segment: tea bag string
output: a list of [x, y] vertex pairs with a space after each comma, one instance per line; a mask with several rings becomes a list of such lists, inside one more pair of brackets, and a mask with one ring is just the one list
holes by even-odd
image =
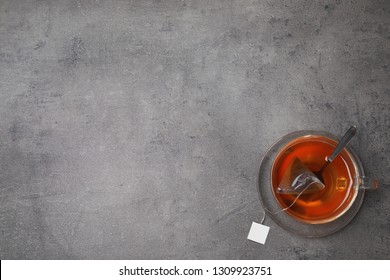
[[265, 209], [263, 217], [260, 223], [262, 224], [264, 223], [267, 212], [272, 215], [276, 215], [289, 209], [293, 206], [302, 194], [308, 189], [311, 184], [309, 184], [300, 192], [290, 205], [278, 211], [274, 212], [273, 212], [263, 205], [264, 211]]

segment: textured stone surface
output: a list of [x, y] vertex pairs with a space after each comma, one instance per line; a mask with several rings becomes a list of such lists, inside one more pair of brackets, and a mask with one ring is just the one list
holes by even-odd
[[[0, 8], [0, 259], [342, 259], [388, 259], [390, 255], [390, 144], [390, 86], [389, 82], [390, 44], [390, 1], [350, 1], [201, 1], [98, 1], [23, 1], [1, 0]], [[297, 129], [322, 129], [341, 135], [352, 124], [358, 124], [360, 133], [351, 143], [361, 157], [368, 175], [379, 178], [381, 189], [368, 193], [359, 214], [345, 229], [328, 237], [311, 239], [294, 236], [275, 225], [269, 218], [265, 221], [272, 228], [266, 245], [259, 245], [246, 239], [252, 221], [260, 221], [262, 213], [256, 190], [256, 178], [260, 157], [278, 137]]]

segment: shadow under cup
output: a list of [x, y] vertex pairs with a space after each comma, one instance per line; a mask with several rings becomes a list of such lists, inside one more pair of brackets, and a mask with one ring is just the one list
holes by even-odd
[[297, 220], [309, 224], [323, 224], [331, 222], [343, 215], [351, 206], [355, 200], [359, 189], [357, 180], [355, 178], [359, 177], [359, 171], [356, 161], [351, 153], [345, 148], [322, 173], [323, 177], [325, 188], [317, 192], [305, 194], [301, 194], [297, 200], [297, 195], [276, 193], [276, 190], [281, 182], [287, 170], [296, 158], [300, 160], [307, 168], [314, 172], [320, 170], [323, 165], [327, 156], [330, 156], [337, 144], [336, 140], [320, 135], [306, 135], [298, 138], [291, 141], [284, 146], [276, 156], [272, 166], [271, 175], [272, 189], [274, 197], [282, 209], [289, 208], [284, 211]]

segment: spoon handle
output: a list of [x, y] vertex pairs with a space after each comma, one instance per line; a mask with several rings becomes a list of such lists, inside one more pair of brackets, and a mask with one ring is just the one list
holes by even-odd
[[327, 160], [329, 163], [333, 161], [337, 156], [345, 147], [357, 132], [357, 127], [352, 125], [341, 139], [331, 155]]

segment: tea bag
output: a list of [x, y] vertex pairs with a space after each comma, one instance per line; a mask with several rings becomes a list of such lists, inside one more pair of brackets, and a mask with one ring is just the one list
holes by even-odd
[[298, 158], [294, 158], [292, 162], [286, 171], [277, 189], [277, 193], [290, 194], [304, 194], [317, 192], [325, 188], [325, 185], [319, 180], [317, 176], [306, 167]]

